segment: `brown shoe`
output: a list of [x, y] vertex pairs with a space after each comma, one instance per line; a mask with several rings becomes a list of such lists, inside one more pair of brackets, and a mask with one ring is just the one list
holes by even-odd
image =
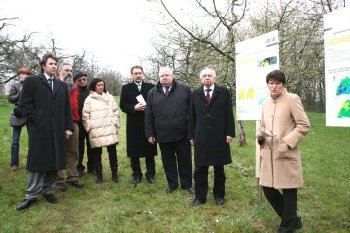
[[71, 181], [67, 181], [65, 182], [76, 188], [80, 189], [84, 187], [84, 185], [80, 183], [79, 182], [78, 180], [75, 180]]

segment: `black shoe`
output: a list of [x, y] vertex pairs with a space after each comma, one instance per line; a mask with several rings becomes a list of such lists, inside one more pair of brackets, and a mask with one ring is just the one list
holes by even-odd
[[90, 169], [92, 170], [88, 170], [87, 173], [89, 174], [96, 175], [96, 170], [94, 169]]
[[166, 190], [166, 193], [170, 193], [174, 192], [177, 188], [178, 187], [172, 187], [168, 186]]
[[147, 177], [147, 182], [150, 184], [154, 184], [155, 182], [154, 178], [150, 177]]
[[141, 177], [133, 177], [133, 182], [134, 184], [138, 184], [141, 183]]
[[295, 218], [294, 225], [286, 227], [284, 226], [279, 226], [277, 230], [277, 233], [292, 233], [296, 230], [301, 229], [303, 226], [303, 224], [301, 220], [301, 217], [298, 217], [296, 220]]
[[53, 204], [57, 203], [57, 198], [52, 194], [54, 193], [50, 193], [48, 194], [43, 194], [44, 198], [50, 203]]
[[30, 205], [32, 205], [35, 201], [36, 203], [36, 199], [24, 199], [20, 204], [16, 206], [16, 210], [19, 211], [24, 210], [30, 207]]
[[215, 203], [218, 205], [223, 205], [225, 201], [225, 198], [221, 197], [217, 197], [216, 199], [215, 197]]
[[112, 176], [112, 180], [117, 183], [119, 182], [119, 176], [117, 174], [113, 174]]
[[77, 177], [81, 178], [84, 174], [84, 171], [80, 170], [77, 170]]
[[56, 189], [61, 190], [59, 191], [64, 192], [68, 189], [67, 188], [64, 183], [57, 183], [56, 185]]
[[185, 188], [185, 189], [189, 194], [194, 195], [195, 195], [195, 191], [193, 187], [188, 187], [190, 188]]
[[196, 198], [192, 201], [191, 205], [193, 206], [197, 206], [205, 204], [205, 201], [200, 201], [202, 200]]
[[73, 180], [75, 181], [67, 181], [65, 182], [76, 188], [80, 189], [84, 187], [84, 185], [78, 182], [80, 181], [77, 180]]

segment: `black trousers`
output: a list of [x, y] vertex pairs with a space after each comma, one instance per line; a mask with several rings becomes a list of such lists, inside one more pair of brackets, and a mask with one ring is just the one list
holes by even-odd
[[178, 141], [166, 143], [159, 143], [161, 155], [163, 166], [168, 184], [169, 187], [174, 188], [178, 188], [178, 176], [180, 179], [181, 188], [186, 189], [192, 186], [192, 168], [191, 147], [188, 139], [185, 138]]
[[[117, 170], [118, 166], [117, 152], [116, 148], [116, 144], [111, 145], [107, 146], [108, 155], [109, 157], [109, 161], [110, 167], [112, 171]], [[102, 147], [98, 147], [96, 148], [92, 148], [93, 152], [95, 168], [97, 170], [102, 170], [102, 164], [101, 159], [102, 151]]]
[[84, 167], [83, 163], [85, 148], [85, 142], [86, 140], [87, 156], [87, 160], [88, 158], [87, 165], [87, 170], [90, 171], [95, 169], [94, 162], [93, 154], [92, 151], [89, 139], [89, 136], [84, 127], [81, 121], [78, 123], [79, 129], [79, 158], [77, 166], [77, 170], [84, 171], [85, 169], [85, 165]]
[[292, 189], [282, 189], [282, 193], [278, 190], [274, 188], [268, 187], [263, 186], [263, 191], [265, 196], [273, 208], [276, 212], [281, 218], [282, 220], [280, 225], [284, 227], [293, 226], [295, 222], [298, 219], [297, 214], [297, 190], [296, 188]]
[[[208, 172], [209, 166], [196, 166], [195, 169], [194, 173], [195, 187], [195, 191], [196, 199], [198, 199], [205, 203], [208, 191]], [[214, 179], [213, 194], [214, 198], [223, 198], [225, 195], [225, 184], [226, 178], [224, 170], [224, 165], [217, 165], [212, 167], [214, 167]]]
[[[146, 177], [149, 178], [154, 178], [155, 174], [155, 163], [154, 156], [147, 156], [145, 157], [146, 171]], [[143, 175], [141, 169], [140, 162], [140, 158], [130, 158], [131, 166], [133, 172], [132, 176], [135, 178], [142, 178]]]

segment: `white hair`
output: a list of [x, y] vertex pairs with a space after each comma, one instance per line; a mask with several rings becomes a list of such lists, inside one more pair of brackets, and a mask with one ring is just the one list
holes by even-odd
[[215, 70], [212, 69], [208, 67], [207, 67], [203, 69], [200, 73], [199, 77], [201, 77], [206, 74], [211, 74], [215, 77], [216, 77], [216, 73]]

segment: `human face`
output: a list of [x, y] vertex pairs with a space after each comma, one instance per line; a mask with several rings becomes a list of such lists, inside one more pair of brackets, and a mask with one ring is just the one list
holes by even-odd
[[161, 70], [159, 73], [159, 80], [162, 86], [164, 87], [168, 87], [172, 85], [173, 80], [173, 76], [170, 71], [166, 70]]
[[85, 76], [83, 76], [81, 77], [75, 81], [76, 83], [79, 87], [83, 87], [87, 86], [87, 77]]
[[274, 99], [276, 99], [281, 95], [284, 88], [284, 84], [282, 82], [272, 79], [270, 79], [268, 83], [268, 87], [270, 92], [271, 97]]
[[64, 66], [60, 67], [59, 71], [59, 75], [61, 80], [64, 80], [65, 77], [69, 75], [72, 75], [72, 66], [70, 65], [62, 65]]
[[48, 58], [46, 64], [42, 66], [42, 68], [47, 75], [52, 76], [56, 75], [57, 69], [57, 64], [56, 60], [52, 59], [53, 58]]
[[102, 82], [98, 82], [95, 87], [95, 92], [101, 95], [103, 93], [104, 87], [104, 82], [100, 81]]
[[21, 82], [25, 80], [28, 76], [28, 74], [21, 73], [17, 76], [19, 76], [19, 81], [21, 81]]
[[214, 71], [207, 69], [208, 70], [203, 70], [200, 74], [200, 78], [203, 85], [209, 88], [212, 84], [214, 84], [216, 80], [216, 76]]
[[144, 79], [144, 75], [141, 69], [137, 68], [134, 68], [132, 71], [132, 76], [133, 80], [135, 83], [139, 83], [143, 81]]

